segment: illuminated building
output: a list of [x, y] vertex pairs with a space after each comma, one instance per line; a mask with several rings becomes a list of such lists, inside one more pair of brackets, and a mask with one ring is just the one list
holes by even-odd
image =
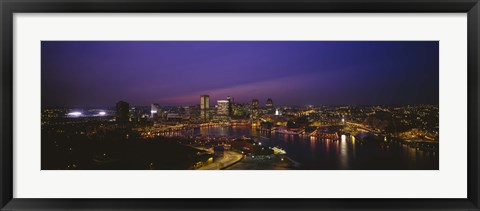
[[204, 110], [208, 110], [210, 106], [210, 104], [209, 95], [201, 95], [200, 98], [200, 109]]
[[250, 115], [252, 122], [254, 122], [258, 120], [259, 112], [259, 100], [257, 99], [253, 99], [251, 103], [251, 108]]
[[82, 113], [80, 112], [69, 112], [68, 114], [67, 112], [67, 117], [78, 117], [82, 116]]
[[228, 115], [229, 113], [229, 101], [227, 100], [218, 100], [217, 103], [217, 114], [220, 115]]
[[116, 105], [116, 122], [121, 123], [125, 123], [129, 121], [129, 105], [128, 103], [123, 101], [118, 101]]
[[228, 115], [231, 116], [233, 115], [233, 103], [230, 97], [231, 96], [227, 96], [228, 106]]
[[[134, 107], [130, 107], [129, 112], [129, 121], [132, 122], [138, 122], [143, 120], [141, 119], [145, 119], [149, 117], [150, 115], [144, 113], [141, 109], [137, 109]], [[101, 115], [100, 113], [99, 115]]]
[[161, 109], [159, 105], [155, 103], [156, 104], [151, 104], [151, 118], [153, 118], [161, 115], [160, 112], [161, 114]]
[[273, 100], [270, 98], [268, 98], [265, 105], [266, 111], [269, 114], [274, 114], [275, 110], [274, 109]]
[[276, 117], [277, 116], [281, 115], [281, 113], [278, 108], [277, 108], [275, 112]]
[[248, 116], [249, 110], [248, 112], [248, 107], [241, 104], [234, 104], [234, 115], [236, 116], [240, 116], [244, 117]]
[[205, 121], [209, 119], [209, 114], [210, 102], [209, 95], [201, 95], [200, 98], [200, 113], [201, 119]]
[[259, 100], [257, 99], [253, 99], [251, 104], [251, 108], [254, 109], [258, 109], [259, 105]]
[[268, 98], [266, 102], [266, 108], [269, 109], [273, 108], [273, 100], [269, 98]]

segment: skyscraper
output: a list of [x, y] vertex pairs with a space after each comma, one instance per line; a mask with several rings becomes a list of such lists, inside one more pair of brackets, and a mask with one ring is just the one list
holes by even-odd
[[273, 101], [271, 98], [268, 98], [265, 105], [265, 109], [267, 114], [274, 114], [275, 110], [274, 108]]
[[220, 115], [229, 115], [229, 101], [227, 100], [218, 100], [217, 103], [217, 114]]
[[269, 98], [268, 98], [265, 105], [267, 109], [269, 109], [273, 108], [273, 100]]
[[251, 108], [254, 109], [258, 109], [259, 107], [259, 100], [257, 99], [253, 99], [251, 103]]
[[250, 115], [252, 122], [256, 122], [258, 120], [259, 110], [259, 100], [257, 99], [253, 99], [251, 103], [250, 111]]
[[200, 109], [204, 110], [205, 109], [209, 109], [210, 103], [209, 99], [209, 95], [201, 95], [200, 98]]
[[161, 114], [161, 109], [159, 105], [155, 103], [153, 104], [151, 104], [151, 118], [154, 118], [161, 115], [160, 112]]
[[129, 120], [129, 105], [128, 103], [123, 101], [118, 101], [116, 105], [116, 122], [121, 123], [127, 123]]
[[210, 102], [209, 95], [201, 95], [200, 98], [200, 116], [203, 121], [207, 121], [209, 118], [209, 114]]
[[231, 116], [233, 115], [233, 104], [230, 97], [231, 96], [227, 96], [228, 106], [228, 115]]

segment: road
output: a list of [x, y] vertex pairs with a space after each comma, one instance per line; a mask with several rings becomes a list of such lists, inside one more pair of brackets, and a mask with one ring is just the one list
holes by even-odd
[[231, 151], [225, 151], [224, 154], [224, 156], [218, 159], [217, 159], [212, 163], [208, 165], [199, 168], [199, 170], [219, 170], [229, 166], [243, 159], [243, 154]]

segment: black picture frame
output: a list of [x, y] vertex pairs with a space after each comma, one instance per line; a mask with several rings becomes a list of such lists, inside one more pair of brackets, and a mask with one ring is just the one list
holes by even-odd
[[[1, 139], [0, 146], [0, 188], [0, 207], [4, 210], [13, 210], [38, 209], [49, 210], [53, 209], [106, 210], [131, 209], [136, 210], [149, 210], [153, 209], [164, 210], [228, 210], [299, 210], [304, 209], [327, 210], [379, 209], [414, 210], [420, 209], [433, 210], [441, 209], [448, 210], [479, 210], [479, 169], [478, 154], [480, 150], [478, 142], [479, 132], [478, 128], [479, 112], [478, 102], [479, 88], [479, 57], [480, 31], [479, 24], [480, 5], [478, 0], [323, 0], [138, 0], [87, 0], [83, 1], [53, 0], [0, 0], [1, 16], [1, 78], [0, 93], [1, 97], [0, 128]], [[337, 13], [341, 12], [354, 13], [467, 13], [468, 25], [468, 197], [464, 199], [275, 199], [267, 197], [263, 199], [109, 199], [22, 199], [13, 198], [13, 158], [12, 154], [13, 138], [13, 39], [13, 13], [116, 13], [118, 12], [154, 13], [158, 12], [173, 13], [199, 12], [228, 13], [266, 12], [271, 13], [317, 13], [322, 12]]]

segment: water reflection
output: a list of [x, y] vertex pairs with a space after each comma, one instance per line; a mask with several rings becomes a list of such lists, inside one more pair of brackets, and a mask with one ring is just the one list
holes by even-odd
[[317, 141], [315, 137], [311, 136], [309, 138], [310, 148], [313, 154], [314, 153], [315, 153], [317, 143], [315, 142]]
[[355, 142], [356, 144], [355, 136], [351, 135], [350, 134], [350, 138], [352, 145], [352, 159], [355, 159], [356, 155], [355, 157], [356, 150], [356, 147]]
[[341, 135], [340, 146], [340, 164], [342, 169], [348, 169], [348, 159], [347, 146], [346, 135]]
[[374, 141], [370, 142], [360, 140], [351, 135], [344, 134], [340, 135], [340, 140], [322, 139], [315, 137], [273, 133], [259, 132], [248, 127], [203, 127], [189, 131], [189, 135], [200, 135], [221, 136], [238, 137], [245, 136], [254, 137], [264, 145], [268, 147], [278, 146], [286, 150], [288, 157], [302, 164], [302, 168], [307, 169], [439, 169], [438, 153], [423, 151], [421, 149], [413, 148], [399, 142], [384, 139], [384, 137], [380, 137], [378, 142]]

